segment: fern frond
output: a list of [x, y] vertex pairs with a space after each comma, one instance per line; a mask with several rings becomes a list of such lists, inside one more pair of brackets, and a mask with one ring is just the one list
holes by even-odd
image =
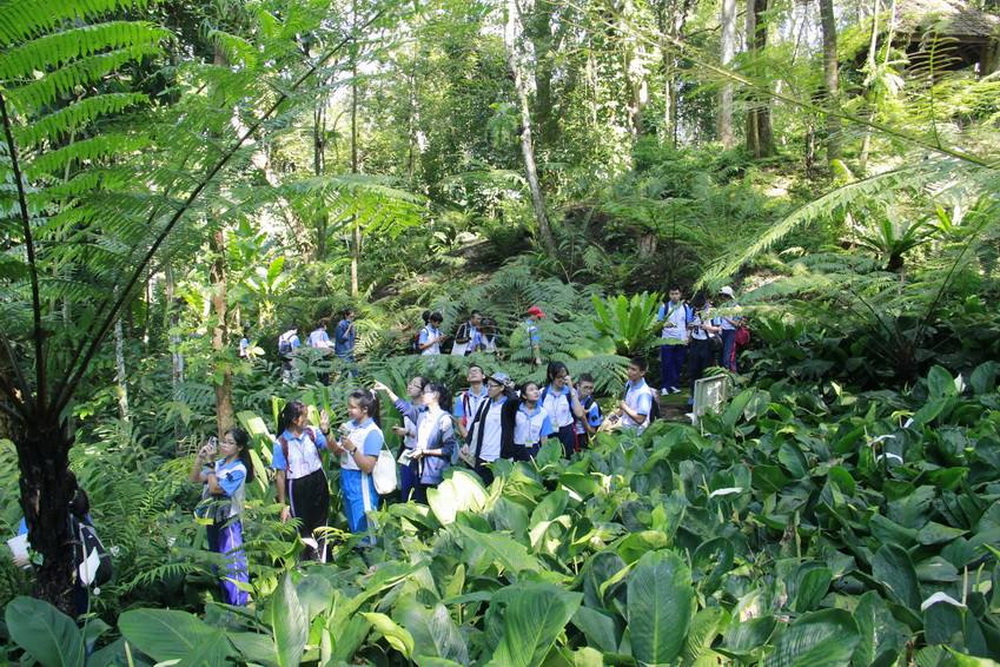
[[33, 119], [30, 124], [15, 129], [15, 138], [21, 146], [29, 147], [40, 144], [45, 141], [56, 143], [63, 140], [70, 135], [83, 129], [101, 117], [119, 113], [131, 107], [145, 104], [149, 99], [142, 93], [108, 93], [83, 99], [57, 111]]
[[158, 54], [161, 50], [159, 44], [136, 44], [77, 60], [30, 83], [8, 91], [12, 106], [21, 113], [29, 115], [36, 110], [54, 103], [61, 98], [72, 96], [77, 86], [86, 87], [114, 72], [127, 63]]
[[158, 48], [161, 42], [172, 37], [170, 32], [152, 24], [133, 21], [112, 21], [70, 28], [42, 36], [9, 49], [0, 54], [0, 80], [33, 80], [37, 72], [65, 66], [76, 60], [108, 51], [133, 47], [143, 44], [152, 48]]
[[845, 185], [802, 206], [772, 227], [740, 254], [730, 261], [722, 261], [708, 271], [698, 282], [696, 287], [719, 284], [738, 272], [741, 267], [772, 247], [795, 229], [811, 221], [822, 219], [864, 197], [876, 196], [900, 187], [911, 188], [920, 188], [936, 182], [940, 183], [953, 177], [954, 170], [968, 171], [968, 166], [952, 158], [943, 158], [924, 162], [911, 167], [905, 167], [874, 176]]
[[50, 173], [58, 173], [67, 166], [77, 163], [96, 161], [115, 156], [120, 156], [138, 152], [153, 145], [148, 137], [135, 134], [103, 134], [96, 137], [80, 140], [59, 149], [49, 151], [35, 158], [25, 169], [29, 178], [38, 178]]
[[6, 46], [42, 34], [67, 22], [90, 19], [121, 10], [134, 9], [142, 9], [149, 5], [149, 0], [62, 0], [55, 2], [48, 0], [3, 0], [0, 4], [0, 46]]

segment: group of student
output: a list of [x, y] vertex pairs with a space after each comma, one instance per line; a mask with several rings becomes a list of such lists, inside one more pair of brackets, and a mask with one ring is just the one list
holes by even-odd
[[720, 304], [715, 306], [707, 295], [701, 293], [690, 303], [685, 301], [679, 288], [671, 288], [668, 293], [669, 299], [658, 308], [657, 320], [663, 323], [660, 351], [661, 373], [661, 395], [680, 393], [681, 377], [686, 360], [692, 396], [694, 392], [694, 383], [703, 376], [709, 366], [718, 366], [737, 373], [737, 352], [749, 342], [749, 328], [731, 286], [725, 286], [719, 291]]
[[[283, 407], [272, 458], [281, 521], [295, 518], [306, 549], [304, 557], [326, 560], [325, 528], [330, 522], [329, 484], [320, 454], [326, 449], [340, 467], [340, 489], [349, 532], [362, 535], [360, 545], [375, 544], [375, 528], [370, 514], [381, 502], [372, 474], [386, 441], [380, 426], [379, 392], [386, 395], [403, 420], [394, 430], [403, 442], [398, 455], [401, 500], [427, 503], [428, 490], [440, 484], [447, 469], [461, 461], [474, 470], [487, 486], [493, 479], [491, 464], [498, 460], [527, 461], [535, 457], [549, 438], [557, 439], [566, 458], [587, 447], [590, 437], [605, 425], [642, 432], [655, 417], [659, 400], [644, 378], [648, 367], [644, 356], [631, 358], [627, 371], [628, 379], [614, 413], [605, 417], [594, 398], [594, 378], [585, 373], [575, 382], [564, 362], [549, 362], [544, 384], [526, 381], [518, 385], [503, 371], [486, 372], [482, 366], [470, 364], [466, 377], [469, 386], [453, 397], [444, 385], [418, 375], [408, 381], [403, 398], [377, 380], [371, 389], [357, 389], [348, 396], [347, 421], [331, 434], [329, 414], [320, 411], [318, 428], [309, 424], [307, 405], [295, 400]], [[736, 371], [737, 332], [747, 326], [729, 286], [719, 291], [724, 305], [717, 309], [705, 295], [685, 303], [678, 288], [671, 289], [657, 316], [663, 322], [661, 352], [661, 394], [678, 393], [685, 359], [691, 385], [713, 364]], [[210, 516], [209, 539], [211, 550], [230, 555], [222, 588], [225, 602], [245, 605], [247, 573], [239, 518], [247, 484], [254, 474], [248, 458], [249, 436], [239, 428], [226, 433], [218, 452], [208, 445], [198, 455], [190, 478], [204, 484], [204, 498], [219, 502], [221, 509]], [[455, 331], [451, 353], [497, 352], [496, 324], [476, 310]], [[332, 350], [339, 359], [354, 362], [354, 310], [344, 310], [331, 341], [326, 332], [327, 321], [320, 321], [307, 340], [310, 347]], [[413, 345], [421, 355], [443, 354], [442, 314], [425, 311], [424, 324]], [[522, 323], [535, 365], [542, 363], [537, 321], [546, 315], [537, 305], [527, 309]], [[295, 328], [289, 328], [279, 339], [279, 352], [285, 359], [301, 345]]]
[[[440, 484], [448, 468], [462, 460], [488, 484], [494, 479], [490, 465], [500, 459], [527, 461], [535, 457], [550, 437], [558, 440], [566, 458], [586, 447], [605, 419], [594, 397], [594, 378], [585, 373], [575, 382], [564, 363], [556, 361], [548, 364], [544, 385], [528, 380], [517, 386], [502, 370], [488, 373], [478, 364], [467, 367], [468, 387], [455, 396], [454, 406], [446, 386], [419, 376], [409, 379], [405, 398], [396, 395], [390, 387], [376, 380], [372, 389], [357, 389], [348, 394], [347, 421], [331, 433], [329, 413], [320, 411], [317, 427], [309, 424], [307, 405], [298, 400], [287, 403], [281, 412], [278, 434], [271, 453], [281, 521], [296, 519], [307, 559], [327, 560], [325, 528], [330, 522], [330, 490], [321, 454], [325, 449], [340, 469], [340, 489], [349, 532], [360, 535], [360, 545], [374, 545], [376, 527], [370, 514], [381, 503], [372, 475], [386, 441], [380, 425], [379, 393], [384, 393], [402, 417], [402, 425], [393, 429], [403, 440], [398, 456], [401, 500], [426, 503], [428, 490]], [[211, 441], [199, 451], [191, 471], [191, 480], [204, 484], [201, 518], [206, 522], [210, 549], [227, 557], [221, 582], [223, 600], [230, 605], [246, 605], [248, 576], [240, 517], [248, 483], [254, 478], [249, 456], [249, 435], [240, 428], [232, 428], [217, 445]], [[626, 388], [613, 418], [624, 428], [644, 430], [651, 418], [656, 397], [645, 381], [646, 359], [639, 357], [630, 360]]]

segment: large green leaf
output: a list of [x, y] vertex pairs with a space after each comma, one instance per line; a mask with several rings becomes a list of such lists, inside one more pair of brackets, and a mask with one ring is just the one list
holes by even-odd
[[588, 644], [606, 652], [616, 652], [618, 648], [617, 632], [614, 619], [610, 616], [600, 611], [584, 606], [580, 606], [572, 618], [572, 623], [583, 632]]
[[460, 664], [469, 664], [469, 652], [465, 640], [445, 606], [439, 602], [431, 608], [423, 607], [411, 597], [400, 603], [393, 615], [409, 632], [414, 643], [413, 652], [417, 664], [423, 664], [429, 658], [442, 658]]
[[516, 573], [525, 570], [539, 572], [543, 569], [540, 561], [530, 554], [525, 546], [505, 535], [497, 534], [485, 534], [461, 524], [455, 524], [463, 537], [481, 547], [505, 569]]
[[774, 649], [764, 660], [763, 667], [837, 667], [850, 665], [852, 655], [859, 641], [859, 631], [849, 612], [839, 609], [827, 609], [821, 611], [805, 614], [780, 634], [775, 643]]
[[682, 650], [692, 615], [693, 589], [690, 570], [679, 555], [671, 551], [652, 551], [643, 556], [629, 576], [627, 588], [629, 630], [632, 643], [632, 653], [637, 660], [649, 664], [666, 664], [675, 660]]
[[309, 624], [305, 611], [300, 603], [295, 587], [291, 580], [291, 574], [285, 574], [272, 598], [268, 617], [274, 636], [278, 664], [282, 667], [290, 667], [299, 665], [308, 638]]
[[385, 614], [373, 612], [362, 612], [361, 615], [373, 626], [374, 630], [382, 635], [387, 640], [391, 647], [408, 659], [412, 658], [414, 654], [414, 640], [409, 631], [402, 627]]
[[921, 599], [916, 572], [909, 554], [899, 546], [892, 544], [884, 544], [872, 558], [872, 576], [881, 583], [886, 586], [891, 597], [913, 611], [919, 610]]
[[84, 643], [83, 636], [74, 621], [47, 602], [23, 596], [19, 596], [10, 601], [5, 610], [5, 619], [11, 639], [30, 654], [36, 661], [45, 666], [57, 667], [61, 666], [74, 667], [84, 665]]
[[559, 586], [541, 583], [529, 583], [510, 586], [500, 591], [494, 598], [492, 604], [503, 607], [503, 635], [489, 664], [499, 667], [526, 667], [539, 665], [545, 657], [582, 601], [582, 594], [570, 592]]
[[443, 525], [448, 525], [454, 522], [459, 511], [480, 511], [486, 507], [487, 495], [478, 476], [468, 471], [461, 469], [455, 469], [450, 477], [442, 481], [437, 488], [428, 489], [428, 503], [437, 519]]
[[183, 611], [156, 609], [137, 609], [124, 612], [119, 617], [118, 626], [128, 642], [147, 655], [160, 662], [170, 660], [196, 657], [196, 652], [208, 648], [217, 647], [216, 640], [220, 638], [225, 642], [225, 634], [221, 630], [211, 627], [192, 614]]
[[854, 665], [894, 664], [910, 633], [903, 631], [900, 624], [892, 615], [887, 604], [876, 591], [869, 591], [862, 595], [854, 612], [854, 618], [859, 630], [860, 638], [853, 659]]

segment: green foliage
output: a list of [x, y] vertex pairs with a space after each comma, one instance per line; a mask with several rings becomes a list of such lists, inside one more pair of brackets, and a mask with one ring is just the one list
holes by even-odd
[[595, 325], [601, 333], [612, 338], [620, 355], [628, 357], [647, 352], [653, 345], [658, 337], [657, 310], [663, 299], [659, 293], [643, 293], [628, 297], [621, 295], [603, 300], [595, 296], [591, 297], [595, 315]]

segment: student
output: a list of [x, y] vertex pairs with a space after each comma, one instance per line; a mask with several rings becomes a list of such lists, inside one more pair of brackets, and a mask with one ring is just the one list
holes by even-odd
[[[411, 451], [416, 447], [417, 439], [417, 424], [415, 419], [411, 419], [410, 415], [400, 409], [403, 425], [393, 427], [394, 433], [402, 438], [402, 448], [397, 456], [402, 456], [403, 452]], [[424, 409], [423, 402], [423, 390], [428, 383], [422, 376], [415, 376], [407, 383], [406, 392], [409, 399], [408, 404], [419, 412]], [[410, 466], [401, 464], [399, 468], [400, 483], [399, 488], [401, 498], [404, 502], [410, 499], [417, 481]], [[393, 402], [397, 403], [400, 399], [386, 387], [385, 391]], [[374, 386], [376, 391], [385, 386], [377, 381]]]
[[624, 397], [620, 402], [619, 406], [622, 417], [622, 427], [642, 433], [649, 424], [649, 418], [653, 408], [653, 391], [647, 384], [644, 378], [647, 368], [647, 363], [644, 357], [636, 356], [631, 359], [627, 371], [628, 380], [626, 384]]
[[688, 403], [693, 405], [694, 388], [695, 382], [704, 376], [704, 371], [714, 363], [711, 337], [719, 335], [720, 329], [711, 319], [711, 311], [712, 305], [706, 297], [700, 296], [695, 299], [693, 306], [693, 315], [689, 327], [691, 334], [689, 356], [689, 374], [691, 386], [691, 398]]
[[421, 330], [418, 342], [418, 349], [422, 355], [441, 355], [441, 344], [445, 338], [442, 334], [440, 328], [443, 318], [442, 313], [435, 311], [429, 315], [427, 325]]
[[454, 338], [454, 342], [451, 354], [457, 356], [466, 356], [482, 349], [482, 335], [480, 327], [482, 322], [482, 317], [480, 311], [472, 311], [468, 320], [460, 325], [457, 330]]
[[282, 380], [286, 383], [291, 383], [297, 381], [297, 374], [294, 368], [293, 359], [296, 350], [302, 345], [298, 335], [298, 329], [294, 326], [290, 326], [279, 336], [277, 346], [282, 369]]
[[[204, 483], [202, 499], [212, 501], [211, 522], [206, 525], [209, 550], [227, 556], [227, 565], [223, 576], [220, 580], [223, 600], [226, 604], [244, 606], [248, 601], [248, 594], [239, 584], [248, 584], [247, 560], [243, 549], [242, 524], [240, 518], [244, 505], [247, 482], [253, 481], [254, 469], [249, 457], [249, 435], [243, 429], [233, 428], [225, 434], [216, 453], [214, 442], [209, 442], [199, 451], [190, 475], [190, 481]], [[221, 458], [214, 458], [218, 452]]]
[[520, 404], [517, 411], [515, 420], [513, 457], [514, 461], [526, 461], [534, 459], [549, 436], [556, 432], [551, 419], [545, 408], [538, 404], [540, 396], [540, 391], [537, 383], [529, 380], [520, 389]]
[[487, 317], [482, 319], [482, 326], [481, 330], [482, 340], [481, 351], [487, 354], [497, 355], [498, 351], [498, 341], [497, 324], [495, 319]]
[[478, 364], [473, 364], [468, 367], [467, 378], [470, 386], [458, 395], [454, 403], [453, 412], [458, 428], [459, 433], [463, 439], [467, 439], [469, 423], [476, 413], [480, 405], [487, 397], [487, 388], [484, 383], [486, 377], [483, 370]]
[[294, 517], [300, 520], [299, 535], [309, 541], [302, 557], [325, 561], [325, 540], [314, 531], [328, 525], [330, 499], [327, 479], [320, 456], [324, 447], [331, 451], [337, 451], [332, 440], [328, 440], [329, 428], [329, 416], [325, 410], [321, 412], [319, 429], [308, 426], [307, 406], [299, 400], [287, 403], [281, 413], [278, 430], [280, 434], [273, 446], [272, 466], [275, 471], [275, 481], [277, 492], [277, 501], [282, 507], [280, 517], [283, 523]]
[[356, 340], [356, 328], [354, 322], [356, 314], [353, 308], [348, 308], [343, 311], [342, 318], [338, 323], [334, 332], [334, 352], [337, 357], [349, 363], [353, 363]]
[[575, 420], [574, 425], [576, 437], [576, 447], [577, 451], [588, 447], [590, 436], [596, 432], [603, 422], [603, 417], [600, 407], [593, 396], [595, 385], [594, 378], [588, 373], [582, 373], [577, 384], [578, 397], [584, 412], [584, 416]]
[[682, 299], [682, 294], [680, 288], [674, 287], [669, 290], [669, 301], [660, 305], [656, 320], [663, 323], [660, 348], [661, 366], [661, 395], [680, 393], [680, 378], [684, 363], [689, 337], [687, 325], [690, 318], [690, 311]]
[[370, 546], [375, 544], [374, 522], [369, 520], [367, 513], [377, 509], [380, 499], [376, 491], [371, 474], [374, 469], [384, 442], [384, 436], [379, 426], [379, 402], [375, 393], [367, 390], [355, 390], [348, 396], [348, 411], [349, 421], [340, 426], [341, 437], [333, 445], [332, 450], [340, 456], [341, 478], [341, 490], [349, 531], [356, 534], [368, 533], [361, 543]]
[[446, 389], [439, 383], [427, 383], [423, 389], [423, 407], [419, 408], [412, 404], [397, 397], [389, 387], [380, 382], [375, 382], [374, 386], [375, 390], [385, 392], [398, 410], [410, 421], [416, 424], [415, 441], [413, 447], [408, 449], [406, 457], [409, 461], [404, 467], [409, 468], [416, 482], [412, 496], [413, 500], [427, 504], [427, 488], [435, 487], [442, 481], [444, 472], [450, 464], [455, 445], [454, 427], [450, 415], [442, 408], [442, 403], [447, 404], [448, 397]]
[[557, 431], [558, 437], [563, 446], [565, 458], [570, 458], [576, 447], [574, 420], [583, 418], [584, 412], [566, 365], [561, 362], [552, 362], [548, 365], [547, 374], [547, 384], [541, 393], [541, 404], [550, 416]]
[[502, 372], [495, 372], [486, 378], [488, 398], [481, 403], [469, 426], [469, 437], [462, 449], [463, 457], [471, 461], [473, 468], [487, 486], [493, 481], [493, 472], [486, 466], [500, 458], [511, 459], [513, 455], [514, 442], [514, 431], [519, 400], [513, 392], [509, 376]]
[[[332, 353], [333, 345], [327, 332], [328, 318], [322, 318], [317, 323], [315, 328], [309, 335], [307, 339], [307, 345], [312, 348], [320, 350], [322, 355], [326, 356]], [[330, 374], [328, 370], [329, 361], [325, 359], [320, 361], [320, 368], [317, 374], [319, 381], [324, 385], [330, 385]]]
[[249, 360], [251, 357], [251, 344], [249, 338], [249, 334], [248, 330], [244, 329], [238, 345], [238, 354], [239, 358]]
[[542, 362], [540, 348], [541, 339], [538, 326], [537, 321], [545, 317], [544, 311], [536, 305], [532, 305], [525, 313], [525, 319], [522, 325], [526, 332], [528, 345], [530, 346], [534, 366], [540, 366]]
[[720, 291], [720, 314], [718, 320], [721, 329], [722, 347], [720, 362], [720, 366], [732, 372], [737, 372], [735, 336], [736, 331], [743, 319], [739, 314], [741, 307], [735, 299], [735, 295], [732, 286], [723, 286]]

